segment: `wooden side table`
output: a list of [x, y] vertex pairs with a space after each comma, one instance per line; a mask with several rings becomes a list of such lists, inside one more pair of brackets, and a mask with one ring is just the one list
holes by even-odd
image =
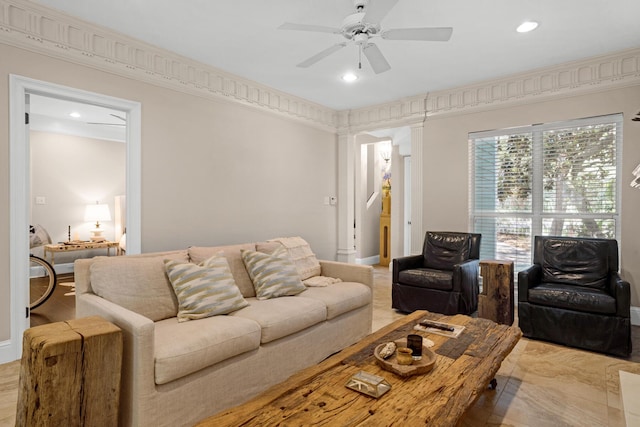
[[121, 328], [98, 316], [63, 321], [29, 328], [24, 332], [16, 417], [16, 426], [117, 426], [123, 341]]
[[480, 268], [480, 274], [483, 280], [483, 289], [479, 296], [478, 307], [478, 316], [484, 318], [492, 320], [500, 324], [512, 325], [514, 321], [514, 263], [511, 261], [489, 260], [484, 260], [479, 262]]
[[107, 249], [107, 256], [111, 256], [111, 248], [115, 248], [115, 255], [120, 255], [120, 248], [118, 242], [107, 241], [103, 242], [88, 242], [66, 243], [44, 245], [44, 258], [47, 259], [47, 254], [50, 254], [50, 262], [52, 266], [56, 263], [54, 257], [56, 252], [67, 252], [97, 249]]

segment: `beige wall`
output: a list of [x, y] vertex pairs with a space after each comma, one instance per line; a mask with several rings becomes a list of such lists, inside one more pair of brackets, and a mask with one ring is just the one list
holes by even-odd
[[323, 205], [323, 197], [337, 194], [337, 138], [335, 134], [234, 103], [185, 94], [5, 45], [0, 43], [0, 206], [0, 341], [10, 338], [9, 231], [9, 111], [8, 75], [14, 74], [139, 102], [142, 106], [142, 248], [144, 252], [186, 247], [190, 245], [214, 245], [252, 241], [282, 236], [299, 235], [307, 239], [319, 258], [334, 259], [337, 249], [337, 207]]
[[640, 123], [631, 121], [640, 108], [640, 85], [578, 96], [566, 97], [523, 105], [492, 109], [481, 112], [429, 118], [424, 126], [424, 197], [423, 224], [425, 230], [433, 229], [468, 230], [470, 226], [468, 211], [468, 133], [472, 132], [549, 122], [616, 113], [624, 113], [623, 132], [622, 199], [620, 251], [622, 276], [632, 284], [632, 305], [640, 307], [640, 224], [637, 220], [640, 209], [640, 191], [629, 186], [633, 170], [640, 162]]

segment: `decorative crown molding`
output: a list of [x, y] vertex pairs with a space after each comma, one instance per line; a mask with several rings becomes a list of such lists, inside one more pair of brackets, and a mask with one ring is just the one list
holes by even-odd
[[447, 114], [457, 114], [490, 108], [501, 108], [510, 105], [539, 101], [558, 96], [572, 96], [584, 93], [640, 84], [640, 47], [611, 54], [563, 64], [507, 77], [421, 95], [401, 100], [350, 111], [339, 116], [338, 123], [339, 127], [346, 126], [353, 132], [376, 128], [392, 127], [414, 123], [418, 119]]
[[355, 110], [337, 111], [228, 73], [212, 67], [25, 0], [0, 0], [0, 42], [153, 84], [197, 95], [235, 102], [303, 122], [312, 126], [340, 134], [361, 132], [375, 129], [414, 125], [431, 116], [466, 113], [478, 110], [538, 101], [557, 96], [570, 96], [618, 87], [640, 84], [640, 47], [620, 52], [455, 88], [415, 96]]
[[21, 0], [0, 0], [0, 42], [80, 64], [169, 88], [208, 97], [231, 100], [303, 122], [335, 133], [337, 126], [337, 112], [331, 109], [237, 76], [95, 25], [83, 21], [29, 1]]

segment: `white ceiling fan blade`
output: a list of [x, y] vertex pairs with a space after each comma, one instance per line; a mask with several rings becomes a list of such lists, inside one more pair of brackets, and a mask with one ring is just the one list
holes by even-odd
[[330, 47], [330, 48], [326, 49], [311, 57], [297, 65], [297, 67], [306, 68], [312, 65], [335, 52], [346, 46], [346, 43], [340, 43]]
[[383, 39], [394, 40], [406, 40], [429, 41], [448, 41], [451, 37], [453, 30], [451, 27], [431, 27], [429, 28], [408, 28], [392, 29], [382, 32], [381, 36]]
[[341, 30], [338, 28], [329, 27], [316, 25], [298, 24], [292, 23], [285, 23], [278, 27], [278, 29], [287, 30], [305, 31], [316, 32], [332, 33], [336, 34], [340, 34]]
[[398, 0], [369, 0], [369, 2], [365, 9], [365, 15], [362, 22], [371, 23], [380, 23], [382, 19], [386, 16], [393, 7], [397, 4]]
[[367, 58], [373, 70], [377, 74], [387, 71], [391, 68], [389, 64], [386, 60], [382, 53], [379, 49], [376, 44], [369, 43], [363, 48], [363, 52]]

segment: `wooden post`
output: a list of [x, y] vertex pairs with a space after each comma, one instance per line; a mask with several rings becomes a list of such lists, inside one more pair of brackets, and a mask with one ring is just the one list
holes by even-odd
[[16, 426], [50, 425], [55, 426], [87, 426], [91, 425], [110, 426], [117, 426], [122, 354], [122, 332], [118, 327], [97, 316], [62, 322], [58, 322], [27, 329], [24, 333], [16, 418]]
[[483, 281], [483, 290], [479, 296], [478, 317], [489, 319], [501, 324], [512, 325], [514, 321], [514, 265], [512, 261], [498, 261], [484, 260], [479, 263], [480, 267], [480, 271]]

